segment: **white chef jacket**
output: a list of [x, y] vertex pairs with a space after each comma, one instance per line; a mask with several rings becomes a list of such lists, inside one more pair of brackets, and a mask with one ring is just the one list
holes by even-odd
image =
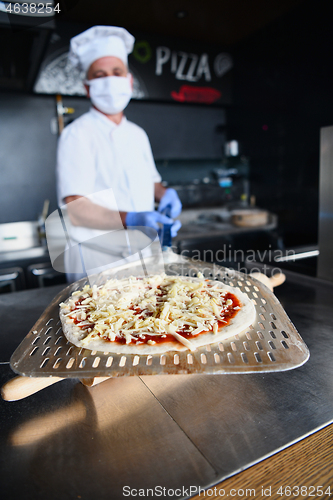
[[[59, 138], [57, 160], [57, 185], [59, 206], [65, 206], [64, 199], [68, 196], [80, 195], [88, 197], [92, 201], [109, 209], [129, 212], [133, 211], [138, 212], [154, 210], [154, 183], [162, 181], [156, 169], [148, 137], [144, 130], [140, 127], [123, 117], [121, 123], [117, 125], [96, 109], [93, 108], [65, 128]], [[69, 226], [70, 233], [74, 240], [82, 242], [107, 233], [102, 231], [79, 227]], [[87, 270], [97, 272], [90, 261], [86, 251], [85, 259]], [[67, 265], [71, 273], [75, 264], [68, 261]], [[81, 263], [76, 272], [82, 272]], [[111, 196], [106, 190], [112, 188]], [[119, 251], [114, 252], [118, 255], [119, 260]]]
[[143, 129], [123, 117], [121, 123], [117, 125], [96, 109], [93, 108], [64, 129], [59, 139], [57, 164], [58, 201], [60, 206], [64, 204], [64, 197], [78, 195], [86, 196], [109, 188], [113, 189], [118, 207], [107, 206], [107, 208], [123, 211], [152, 211], [154, 207], [154, 183], [162, 181], [156, 169], [148, 137]]

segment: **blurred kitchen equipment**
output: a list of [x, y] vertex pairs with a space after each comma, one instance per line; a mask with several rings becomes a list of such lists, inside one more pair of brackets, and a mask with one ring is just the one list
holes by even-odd
[[320, 132], [320, 168], [319, 219], [319, 248], [317, 272], [317, 276], [322, 279], [333, 281], [333, 265], [332, 261], [333, 245], [333, 199], [332, 195], [333, 183], [333, 126], [322, 128]]
[[269, 214], [266, 210], [254, 209], [239, 209], [231, 211], [231, 221], [234, 225], [242, 227], [252, 227], [263, 226], [267, 224], [269, 219]]
[[56, 106], [58, 122], [58, 134], [60, 135], [63, 130], [65, 126], [64, 120], [64, 116], [69, 114], [73, 114], [75, 112], [75, 108], [63, 107], [62, 96], [58, 94], [56, 96]]

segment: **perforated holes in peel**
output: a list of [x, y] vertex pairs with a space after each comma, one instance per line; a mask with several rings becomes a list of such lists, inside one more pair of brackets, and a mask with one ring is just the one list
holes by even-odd
[[55, 342], [54, 344], [57, 345], [59, 342], [60, 344], [60, 342], [63, 338], [63, 336], [59, 336]]
[[119, 363], [119, 367], [124, 367], [126, 363], [126, 357], [124, 356], [122, 356]]
[[283, 337], [287, 339], [288, 338], [288, 334], [284, 331], [281, 331], [281, 333], [283, 336]]
[[227, 355], [229, 363], [234, 364], [235, 362], [235, 360], [232, 354], [231, 353], [227, 353]]
[[94, 362], [93, 360], [92, 366], [93, 368], [97, 368], [100, 362], [100, 357], [96, 356], [98, 357], [95, 357]]
[[[245, 286], [246, 293], [247, 291], [249, 293], [250, 292], [250, 288], [247, 286]], [[248, 283], [248, 282], [247, 281], [247, 283]]]
[[263, 350], [263, 348], [260, 342], [258, 341], [255, 342], [258, 349], [259, 350]]
[[38, 346], [35, 346], [32, 351], [31, 350], [30, 356], [33, 356], [36, 352], [38, 350]]
[[233, 342], [230, 343], [230, 344], [233, 351], [237, 351], [237, 347], [235, 343]]
[[276, 348], [276, 347], [273, 341], [268, 341], [268, 343], [271, 349], [275, 350]]
[[243, 345], [245, 349], [245, 350], [250, 351], [250, 347], [248, 343], [249, 342], [244, 341], [243, 344]]
[[161, 355], [160, 360], [160, 365], [164, 366], [166, 363], [166, 357], [165, 355]]
[[222, 353], [224, 350], [224, 345], [221, 343], [219, 343], [218, 346], [219, 349]]
[[284, 341], [281, 341], [282, 346], [286, 349], [289, 349], [289, 347], [287, 343], [283, 340]]
[[271, 316], [273, 320], [276, 320], [276, 316], [272, 313], [271, 312]]
[[216, 353], [214, 353], [214, 361], [216, 364], [220, 363], [220, 356]]
[[264, 324], [260, 322], [258, 323], [261, 329], [264, 330], [265, 330], [265, 326], [263, 325]]
[[173, 360], [174, 364], [177, 365], [179, 364], [179, 355], [177, 354], [175, 354]]
[[247, 331], [245, 334], [248, 340], [252, 340], [252, 338], [250, 332]]
[[70, 355], [71, 351], [72, 353], [73, 347], [74, 346], [71, 346], [66, 353], [66, 356]]
[[276, 329], [276, 326], [274, 322], [270, 322], [271, 327], [274, 329]]
[[66, 365], [66, 369], [68, 369], [72, 368], [73, 365], [75, 361], [75, 358], [73, 357], [71, 358], [70, 358]]
[[62, 349], [61, 345], [60, 347], [57, 348], [54, 354], [54, 356], [57, 356]]
[[46, 326], [48, 326], [53, 320], [53, 318], [51, 318], [47, 321]]
[[260, 307], [263, 312], [266, 312], [266, 308], [262, 305]]
[[138, 365], [140, 361], [140, 357], [137, 355], [135, 355], [133, 359], [132, 365], [135, 366], [137, 366]]
[[201, 361], [202, 364], [206, 364], [207, 362], [207, 357], [203, 352], [200, 357]]
[[264, 336], [262, 332], [260, 331], [258, 331], [257, 334], [259, 338], [259, 339], [263, 340], [264, 338]]
[[255, 285], [253, 285], [254, 290], [257, 292], [259, 292], [259, 288]]
[[50, 351], [50, 347], [48, 347], [50, 346], [46, 347], [42, 353], [42, 356], [44, 356]]
[[85, 367], [86, 361], [87, 358], [85, 357], [83, 357], [79, 365], [80, 370], [81, 369]]
[[40, 338], [40, 336], [38, 336], [33, 340], [32, 345], [36, 344], [39, 340]]
[[254, 353], [255, 358], [258, 363], [262, 363], [262, 360], [260, 354], [257, 352]]
[[206, 351], [209, 352], [211, 352], [211, 346], [208, 344], [206, 347]]
[[41, 362], [40, 368], [44, 368], [47, 364], [49, 362], [49, 358], [45, 358], [42, 363]]
[[259, 313], [260, 320], [261, 318], [264, 322], [265, 320], [265, 316], [261, 313]]
[[151, 366], [152, 362], [152, 356], [150, 355], [148, 355], [146, 360], [146, 364], [147, 366]]
[[267, 353], [267, 354], [269, 358], [272, 362], [275, 362], [276, 360], [273, 354], [274, 353], [268, 352]]
[[193, 365], [193, 358], [192, 354], [188, 354], [187, 357], [187, 361], [189, 365]]
[[257, 305], [257, 301], [256, 300], [252, 298], [251, 301], [256, 305]]
[[58, 358], [55, 362], [53, 366], [53, 369], [58, 369], [61, 363], [62, 359], [60, 358]]
[[248, 363], [249, 362], [247, 357], [245, 353], [242, 352], [241, 354], [241, 358], [244, 363]]
[[50, 336], [48, 337], [47, 337], [43, 343], [44, 345], [48, 344], [49, 340], [50, 342], [51, 336]]
[[253, 292], [253, 296], [256, 298], [258, 298], [258, 296], [256, 292]]
[[274, 332], [273, 331], [269, 331], [270, 334], [273, 339], [276, 339], [276, 336]]

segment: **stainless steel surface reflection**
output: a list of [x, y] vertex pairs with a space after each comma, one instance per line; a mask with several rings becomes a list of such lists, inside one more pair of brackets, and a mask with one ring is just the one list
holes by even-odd
[[[88, 389], [79, 383], [65, 381], [57, 385], [62, 387], [62, 398], [53, 394], [58, 388], [53, 387], [17, 404], [15, 410], [16, 418], [12, 420], [8, 416], [14, 408], [9, 404], [2, 405], [3, 416], [11, 421], [6, 439], [2, 444], [2, 454], [6, 459], [2, 468], [2, 492], [10, 498], [46, 498], [50, 499], [85, 498], [111, 499], [123, 498], [123, 487], [128, 486], [136, 489], [161, 485], [173, 488], [181, 486], [200, 485], [208, 479], [213, 483], [216, 479], [216, 472], [150, 392], [138, 377], [109, 380], [98, 386]], [[26, 477], [26, 482], [22, 484], [22, 476]], [[56, 400], [57, 404], [51, 403], [50, 398]]]

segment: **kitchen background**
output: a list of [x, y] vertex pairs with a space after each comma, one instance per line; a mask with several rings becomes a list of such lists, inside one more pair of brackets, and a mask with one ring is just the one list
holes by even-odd
[[[57, 140], [56, 95], [48, 95], [43, 88], [36, 93], [38, 77], [51, 59], [49, 54], [63, 54], [69, 37], [94, 24], [112, 24], [124, 26], [139, 40], [150, 40], [152, 45], [168, 46], [175, 50], [198, 54], [225, 54], [229, 64], [219, 83], [222, 96], [213, 103], [181, 102], [181, 97], [166, 99], [153, 88], [147, 97], [143, 84], [137, 98], [131, 102], [126, 111], [127, 117], [145, 129], [150, 139], [155, 159], [165, 181], [180, 186], [195, 185], [197, 189], [217, 180], [214, 171], [221, 166], [226, 141], [239, 140], [241, 160], [249, 170], [250, 194], [255, 196], [257, 206], [278, 216], [278, 236], [286, 248], [318, 244], [319, 166], [319, 128], [331, 125], [333, 114], [333, 72], [332, 57], [333, 39], [329, 1], [260, 2], [250, 2], [252, 7], [248, 12], [242, 2], [223, 2], [224, 8], [216, 2], [168, 2], [169, 18], [163, 19], [163, 3], [142, 2], [140, 14], [131, 3], [125, 11], [116, 1], [106, 17], [106, 3], [82, 1], [62, 2], [63, 15], [48, 24], [25, 28], [15, 26], [4, 12], [0, 12], [0, 37], [2, 49], [0, 60], [0, 158], [1, 172], [0, 195], [0, 223], [38, 220], [45, 198], [50, 200], [49, 212], [56, 210], [55, 165]], [[65, 124], [89, 109], [89, 102], [82, 96], [63, 96], [63, 106], [75, 109], [75, 114], [65, 116]], [[132, 57], [133, 68], [141, 66]], [[169, 86], [166, 76], [163, 85]]]

